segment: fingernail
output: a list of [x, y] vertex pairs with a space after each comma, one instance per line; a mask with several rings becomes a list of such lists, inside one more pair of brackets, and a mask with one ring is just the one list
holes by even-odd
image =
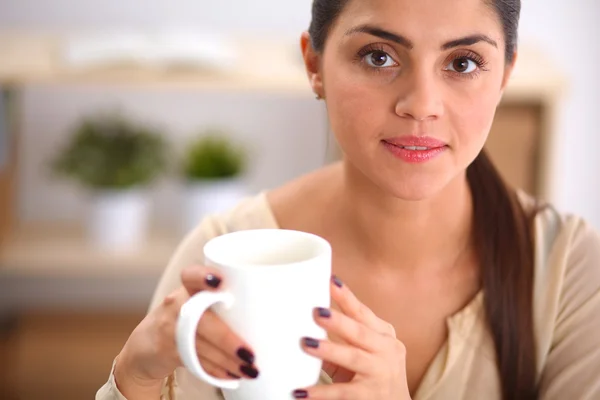
[[259, 374], [259, 371], [255, 368], [251, 366], [247, 365], [243, 365], [240, 367], [240, 371], [245, 375], [253, 379], [257, 378]]
[[237, 352], [237, 356], [243, 361], [249, 364], [253, 364], [255, 360], [255, 357], [253, 353], [249, 350], [246, 348], [243, 347], [239, 348]]
[[338, 287], [341, 288], [343, 287], [343, 283], [342, 282], [338, 277], [334, 275], [332, 278], [333, 283]]
[[295, 390], [293, 393], [293, 397], [297, 399], [303, 399], [308, 398], [308, 392], [305, 390]]
[[232, 378], [237, 379], [241, 379], [241, 377], [228, 371], [227, 370], [227, 375]]
[[219, 287], [222, 281], [221, 279], [216, 276], [212, 274], [208, 274], [205, 279], [206, 284], [210, 287], [215, 289]]
[[316, 349], [319, 348], [319, 341], [315, 339], [311, 338], [304, 338], [303, 341], [305, 346], [307, 347]]
[[330, 318], [331, 316], [331, 312], [329, 309], [323, 308], [318, 308], [317, 310], [319, 317], [324, 318]]

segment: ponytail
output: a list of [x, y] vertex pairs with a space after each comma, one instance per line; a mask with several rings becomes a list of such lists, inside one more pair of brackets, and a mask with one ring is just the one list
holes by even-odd
[[467, 177], [472, 192], [474, 207], [474, 230], [476, 250], [482, 269], [482, 283], [485, 297], [484, 304], [488, 326], [494, 341], [503, 397], [504, 400], [534, 400], [538, 398], [536, 375], [536, 361], [533, 314], [534, 249], [533, 240], [533, 219], [535, 212], [527, 213], [522, 206], [515, 191], [507, 186], [484, 149], [467, 170]]

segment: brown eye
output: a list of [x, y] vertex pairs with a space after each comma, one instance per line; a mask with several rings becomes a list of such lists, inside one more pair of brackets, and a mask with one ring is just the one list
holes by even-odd
[[378, 50], [371, 52], [365, 56], [364, 60], [368, 65], [372, 67], [379, 68], [391, 67], [397, 64], [395, 62], [390, 55], [383, 51]]
[[453, 66], [456, 72], [457, 71], [458, 72], [463, 73], [468, 70], [469, 64], [469, 60], [465, 58], [459, 58], [453, 62]]
[[371, 58], [372, 63], [376, 66], [380, 66], [380, 67], [385, 65], [388, 59], [388, 57], [386, 53], [379, 51], [372, 53]]
[[454, 60], [448, 65], [447, 69], [455, 72], [463, 74], [467, 74], [475, 71], [478, 67], [477, 63], [473, 60], [467, 57], [461, 57]]

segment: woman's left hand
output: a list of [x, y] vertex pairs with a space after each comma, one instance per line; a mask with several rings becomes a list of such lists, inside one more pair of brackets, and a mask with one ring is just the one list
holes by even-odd
[[406, 376], [406, 350], [402, 342], [397, 339], [393, 326], [377, 317], [372, 311], [358, 300], [348, 288], [335, 276], [332, 280], [331, 298], [338, 306], [340, 310], [320, 309], [315, 310], [315, 318], [318, 324], [328, 332], [330, 338], [334, 337], [335, 341], [305, 338], [302, 344], [306, 352], [324, 361], [324, 370], [335, 382], [331, 385], [317, 385], [312, 387], [299, 389], [294, 392], [294, 397], [324, 400], [338, 400], [342, 399], [359, 400], [387, 399], [410, 400]]

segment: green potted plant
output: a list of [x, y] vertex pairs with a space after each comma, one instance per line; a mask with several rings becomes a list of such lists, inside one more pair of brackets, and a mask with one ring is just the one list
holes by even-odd
[[246, 194], [243, 176], [247, 166], [247, 153], [243, 146], [222, 130], [210, 129], [200, 133], [189, 142], [184, 151], [182, 166], [182, 173], [185, 183], [183, 227], [186, 232], [192, 229], [208, 214], [224, 211], [233, 206]]
[[90, 196], [90, 209], [87, 216], [87, 227], [90, 238], [93, 243], [104, 248], [113, 249], [136, 246], [144, 239], [149, 217], [149, 201], [145, 190], [165, 170], [167, 161], [167, 146], [163, 135], [157, 129], [128, 119], [120, 113], [100, 113], [95, 115], [87, 116], [75, 125], [65, 146], [60, 149], [50, 164], [51, 171], [57, 176], [74, 181], [85, 189]]

